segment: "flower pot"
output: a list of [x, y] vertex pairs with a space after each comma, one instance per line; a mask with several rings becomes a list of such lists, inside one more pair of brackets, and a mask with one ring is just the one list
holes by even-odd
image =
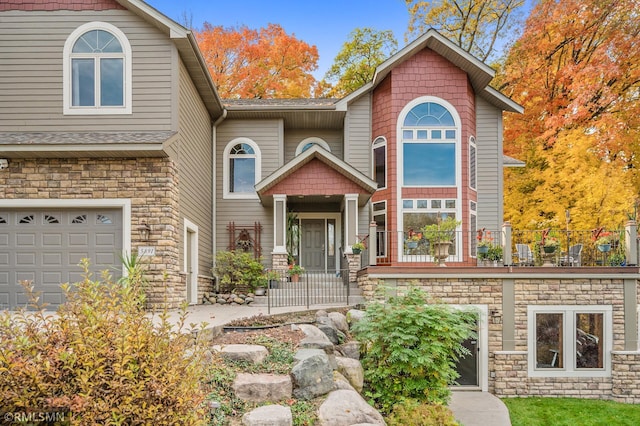
[[361, 253], [361, 249], [357, 248], [352, 248], [352, 253], [355, 254], [359, 254]]
[[255, 293], [256, 296], [264, 296], [266, 293], [266, 289], [263, 287], [259, 287], [257, 288], [256, 288], [254, 293]]
[[275, 279], [271, 279], [273, 280], [269, 280], [269, 288], [271, 289], [275, 289], [279, 288], [279, 280]]
[[444, 241], [442, 242], [437, 242], [433, 243], [433, 257], [436, 259], [439, 266], [446, 266], [444, 261], [449, 255], [449, 248], [453, 243], [449, 241]]
[[477, 247], [477, 253], [480, 254], [487, 254], [489, 249], [489, 247], [487, 246], [481, 246]]
[[299, 281], [299, 275], [297, 274], [293, 275], [291, 275], [291, 282], [294, 283], [298, 283]]
[[601, 245], [597, 245], [597, 249], [601, 252], [605, 253], [610, 251], [611, 249], [611, 244], [599, 244]]
[[543, 246], [543, 249], [545, 253], [550, 254], [555, 252], [556, 251], [556, 247], [554, 246]]
[[407, 244], [407, 248], [412, 249], [413, 249], [417, 248], [418, 244], [418, 242], [416, 241], [408, 241]]

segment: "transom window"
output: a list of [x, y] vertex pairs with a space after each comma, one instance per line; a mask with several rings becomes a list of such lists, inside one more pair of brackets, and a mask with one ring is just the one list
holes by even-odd
[[610, 376], [610, 354], [612, 347], [612, 306], [599, 306], [529, 306], [528, 311], [529, 333], [529, 376]]
[[113, 25], [101, 22], [93, 22], [82, 26], [75, 30], [68, 38], [64, 49], [64, 114], [116, 114], [131, 113], [131, 51], [129, 43], [123, 33]]
[[331, 152], [330, 146], [327, 142], [320, 138], [316, 137], [310, 137], [301, 141], [296, 148], [295, 154], [296, 156], [316, 145], [321, 147], [327, 151]]
[[245, 138], [238, 138], [227, 145], [224, 154], [224, 164], [223, 168], [224, 180], [224, 194], [225, 198], [253, 198], [257, 197], [254, 186], [260, 179], [260, 151], [257, 145], [252, 140]]
[[454, 117], [447, 107], [435, 102], [422, 102], [412, 107], [405, 115], [401, 127], [401, 135], [403, 155], [403, 186], [455, 186], [457, 182], [457, 155], [456, 148], [459, 135], [459, 129]]

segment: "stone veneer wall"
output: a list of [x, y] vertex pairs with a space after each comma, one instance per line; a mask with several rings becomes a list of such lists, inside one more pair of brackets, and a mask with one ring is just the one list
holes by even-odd
[[[151, 305], [165, 305], [176, 308], [186, 297], [186, 279], [180, 272], [178, 243], [180, 226], [178, 176], [174, 163], [167, 158], [149, 158], [129, 159], [115, 158], [85, 159], [70, 158], [66, 159], [11, 159], [9, 173], [0, 174], [0, 199], [131, 199], [131, 250], [135, 250], [140, 246], [156, 246], [156, 256], [144, 259], [149, 262], [148, 273], [149, 287], [147, 291], [148, 301]], [[144, 220], [152, 229], [149, 241], [140, 241], [137, 229]]]
[[[640, 352], [624, 352], [624, 303], [623, 280], [590, 278], [562, 279], [537, 278], [521, 279], [514, 280], [515, 300], [515, 351], [502, 351], [502, 324], [494, 324], [489, 320], [489, 391], [501, 397], [552, 396], [610, 399], [631, 403], [640, 403]], [[527, 305], [612, 305], [613, 332], [612, 377], [528, 377], [527, 328]], [[365, 298], [372, 300], [377, 287], [383, 283], [400, 293], [411, 285], [421, 288], [438, 301], [449, 304], [487, 304], [489, 312], [497, 309], [502, 317], [502, 279], [480, 277], [460, 279], [454, 278], [412, 278], [409, 274], [392, 279], [382, 280], [361, 273], [358, 277], [358, 284]]]

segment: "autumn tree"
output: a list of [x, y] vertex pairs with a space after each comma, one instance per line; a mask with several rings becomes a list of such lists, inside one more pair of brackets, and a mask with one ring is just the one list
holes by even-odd
[[280, 98], [309, 97], [316, 82], [311, 72], [317, 69], [318, 54], [317, 48], [286, 33], [282, 27], [276, 24], [270, 24], [265, 28], [255, 30], [244, 26], [236, 28], [232, 27], [213, 26], [205, 21], [202, 30], [194, 32], [208, 68], [222, 98]]
[[447, 0], [433, 1], [405, 0], [406, 5], [410, 16], [407, 37], [414, 38], [418, 36], [429, 28], [434, 28], [465, 50], [484, 62], [491, 58], [496, 49], [508, 36], [515, 23], [514, 16], [517, 9], [523, 5], [524, 0]]
[[342, 97], [357, 89], [372, 80], [376, 67], [397, 51], [398, 44], [391, 30], [380, 31], [367, 27], [356, 29], [350, 33], [349, 38], [343, 45], [333, 64], [324, 77], [325, 81], [334, 85], [329, 92], [329, 96]]
[[639, 10], [639, 0], [542, 0], [533, 10], [527, 21], [523, 34], [510, 51], [500, 78], [501, 89], [526, 108], [523, 115], [509, 114], [505, 119], [505, 152], [528, 163], [524, 170], [506, 172], [505, 197], [505, 216], [517, 227], [530, 227], [536, 223], [557, 220], [566, 208], [571, 208], [578, 223], [586, 229], [595, 225], [615, 226], [623, 223], [640, 188], [638, 172], [640, 132], [640, 20], [631, 11]]

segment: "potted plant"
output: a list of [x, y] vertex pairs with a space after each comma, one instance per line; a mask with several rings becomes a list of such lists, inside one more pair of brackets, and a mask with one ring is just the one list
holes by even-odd
[[280, 274], [276, 271], [272, 270], [267, 270], [265, 276], [266, 274], [266, 280], [268, 283], [268, 287], [271, 289], [275, 289], [279, 287]]
[[493, 239], [491, 235], [491, 231], [485, 231], [485, 227], [477, 231], [477, 238], [478, 242], [477, 247], [478, 258], [482, 259], [486, 258], [486, 254], [488, 253], [490, 248], [493, 244]]
[[498, 261], [502, 260], [503, 254], [503, 248], [499, 245], [495, 244], [491, 244], [488, 249], [488, 251], [486, 255], [488, 260], [493, 262], [494, 266], [498, 266]]
[[553, 236], [547, 236], [542, 243], [543, 251], [548, 254], [554, 253], [560, 245], [560, 242], [558, 238]]
[[291, 264], [290, 263], [288, 272], [291, 279], [291, 282], [298, 282], [299, 280], [299, 276], [305, 272], [304, 268], [299, 265], [295, 264]]
[[418, 244], [422, 239], [423, 236], [422, 233], [416, 233], [412, 231], [409, 231], [405, 241], [408, 249], [413, 249], [417, 248]]
[[365, 248], [365, 246], [363, 242], [359, 241], [352, 245], [352, 253], [355, 254], [360, 254]]
[[595, 242], [597, 249], [601, 252], [605, 253], [610, 251], [611, 249], [611, 238], [607, 235], [598, 238]]
[[437, 223], [424, 226], [422, 230], [423, 237], [428, 240], [431, 248], [432, 255], [438, 262], [442, 266], [446, 266], [443, 261], [449, 256], [449, 248], [455, 238], [457, 227], [462, 223], [451, 216], [447, 216], [444, 220], [438, 219]]

